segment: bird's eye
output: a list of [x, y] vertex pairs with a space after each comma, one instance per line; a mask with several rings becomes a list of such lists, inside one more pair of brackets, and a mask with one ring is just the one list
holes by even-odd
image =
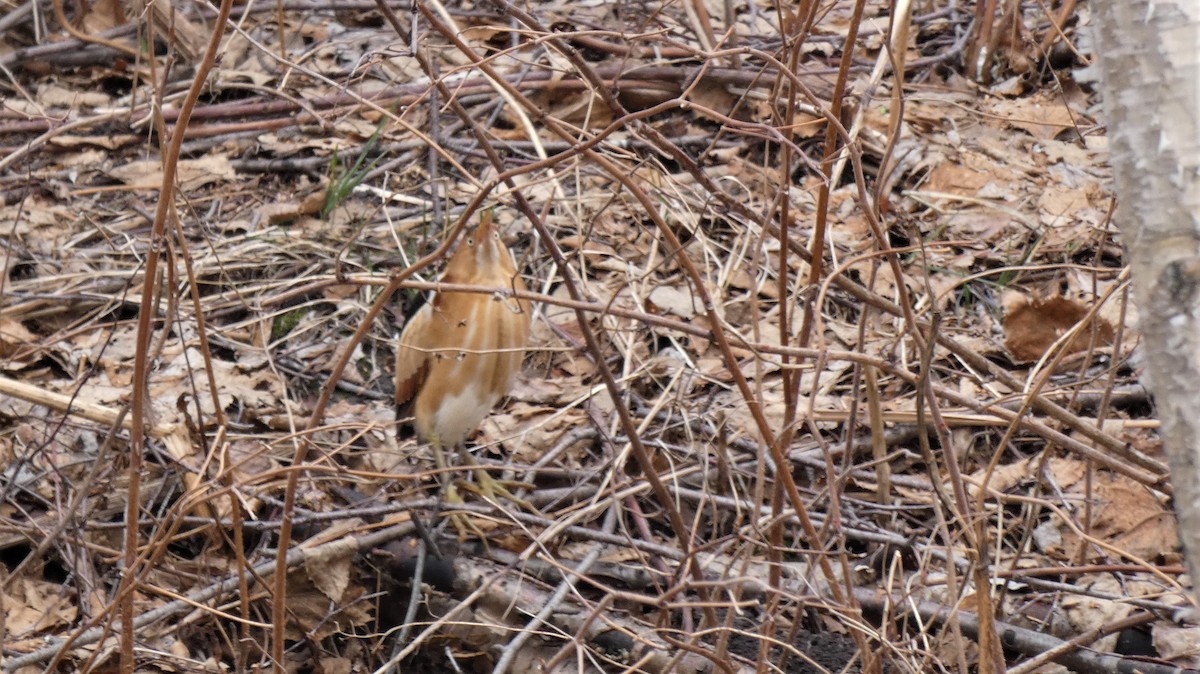
[[474, 246], [475, 245], [474, 241], [474, 237], [467, 237], [466, 241], [466, 245], [470, 246]]
[[501, 237], [498, 231], [492, 233], [492, 237], [495, 241], [499, 241]]

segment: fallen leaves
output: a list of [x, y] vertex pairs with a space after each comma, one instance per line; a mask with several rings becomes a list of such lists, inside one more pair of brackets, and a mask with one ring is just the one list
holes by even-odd
[[[1154, 562], [1180, 548], [1176, 520], [1160, 495], [1126, 477], [1090, 468], [1086, 462], [1068, 458], [1046, 457], [1040, 454], [998, 468], [990, 474], [987, 489], [1002, 493], [1026, 493], [1031, 489], [1059, 506], [1048, 509], [1048, 517], [1037, 526], [1034, 537], [1040, 552], [1063, 562], [1077, 559], [1081, 550], [1086, 551], [1083, 558], [1097, 562], [1122, 554], [1133, 563]], [[973, 475], [973, 486], [984, 478], [985, 472]], [[1089, 481], [1088, 470], [1094, 471]]]
[[1006, 296], [1004, 326], [1006, 347], [1017, 362], [1026, 363], [1036, 361], [1046, 355], [1048, 351], [1071, 333], [1071, 338], [1060, 345], [1069, 354], [1097, 348], [1106, 348], [1112, 345], [1115, 335], [1114, 327], [1103, 319], [1097, 318], [1081, 324], [1091, 313], [1091, 309], [1076, 301], [1060, 296], [1040, 298], [1017, 293], [1011, 293]]
[[[440, 542], [430, 447], [398, 433], [389, 394], [391, 346], [398, 320], [381, 319], [346, 353], [386, 277], [427, 253], [479, 195], [500, 204], [498, 221], [518, 252], [531, 289], [546, 294], [535, 313], [534, 350], [517, 385], [470, 442], [482, 460], [519, 471], [557, 452], [537, 487], [594, 486], [596, 500], [511, 521], [482, 501], [493, 548], [571, 561], [589, 558], [596, 523], [580, 520], [570, 539], [543, 541], [539, 520], [599, 507], [619, 488], [623, 544], [608, 544], [600, 559], [648, 574], [683, 602], [694, 588], [667, 584], [675, 559], [637, 546], [673, 544], [660, 508], [678, 507], [694, 525], [693, 543], [734, 575], [769, 553], [760, 517], [783, 470], [793, 475], [827, 542], [794, 540], [796, 557], [821, 546], [864, 568], [884, 558], [913, 595], [940, 591], [933, 582], [959, 554], [1018, 562], [1013, 569], [1159, 561], [1174, 554], [1176, 526], [1163, 493], [1089, 466], [1027, 429], [1007, 436], [996, 406], [1021, 406], [1028, 362], [1090, 348], [1096, 356], [1087, 374], [1056, 370], [1041, 397], [1061, 403], [1068, 417], [1114, 434], [1136, 407], [1097, 409], [1073, 402], [1134, 379], [1127, 364], [1134, 306], [1093, 306], [1115, 282], [1119, 244], [1110, 233], [1105, 142], [1090, 92], [1056, 71], [1061, 92], [1036, 79], [1011, 79], [984, 91], [945, 62], [904, 79], [905, 108], [892, 109], [892, 75], [851, 74], [845, 119], [854, 144], [832, 158], [844, 171], [827, 189], [822, 152], [832, 80], [813, 71], [839, 61], [852, 14], [840, 4], [815, 22], [792, 75], [816, 92], [791, 98], [750, 47], [802, 18], [771, 3], [708, 8], [727, 53], [696, 52], [699, 21], [670, 3], [649, 15], [605, 2], [530, 7], [560, 22], [547, 35], [449, 5], [461, 37], [537, 105], [520, 113], [501, 101], [465, 53], [431, 32], [417, 41], [502, 160], [493, 166], [402, 39], [354, 10], [246, 16], [227, 40], [178, 164], [180, 238], [150, 242], [146, 219], [164, 174], [142, 101], [163, 100], [167, 117], [177, 104], [133, 63], [60, 68], [52, 78], [16, 73], [25, 93], [6, 98], [5, 137], [23, 162], [4, 176], [1, 351], [5, 373], [115, 419], [129, 404], [137, 358], [149, 372], [151, 438], [144, 465], [141, 542], [156, 561], [144, 585], [183, 595], [273, 556], [283, 479], [298, 470], [299, 541], [356, 534], [387, 522], [423, 523]], [[96, 575], [77, 581], [107, 591], [118, 581], [127, 440], [88, 416], [0, 397], [0, 461], [16, 494], [0, 512], [30, 532], [52, 531], [63, 508], [81, 495], [79, 520], [50, 550]], [[306, 665], [337, 674], [378, 667], [383, 644], [370, 555], [306, 558], [288, 579], [290, 645]], [[243, 618], [256, 625], [269, 598], [254, 583], [243, 600], [189, 615], [186, 631], [165, 623], [139, 634], [145, 645], [211, 671], [243, 664], [209, 642], [239, 643]], [[106, 591], [77, 598], [36, 574], [25, 574], [5, 590], [9, 634], [26, 641], [75, 631]], [[972, 490], [996, 456], [981, 517], [1000, 536], [964, 554], [967, 532], [928, 482], [947, 478], [948, 439]], [[630, 443], [617, 412], [628, 413], [672, 492], [671, 504], [652, 501], [622, 452]], [[489, 654], [516, 631], [506, 604], [477, 612], [480, 622], [441, 635]], [[621, 120], [550, 39], [566, 39], [628, 107], [661, 106], [652, 117]], [[954, 17], [937, 16], [906, 46], [910, 64], [967, 28]], [[795, 432], [794, 466], [758, 465], [761, 435], [781, 436], [789, 423]], [[332, 212], [323, 214], [328, 192], [358, 156], [373, 167]], [[625, 601], [644, 588], [612, 593], [580, 583], [577, 597], [666, 623]], [[130, 24], [118, 2], [79, 9], [83, 25], [96, 30]], [[1062, 603], [1077, 629], [1120, 615], [1116, 604]], [[1030, 70], [1027, 36], [1020, 29], [999, 46], [1015, 72]], [[879, 21], [853, 45], [858, 59], [880, 57], [886, 35]], [[602, 127], [607, 135], [590, 146], [623, 172], [609, 176], [576, 143]], [[915, 438], [918, 416], [949, 431], [930, 434], [932, 462]], [[517, 188], [547, 225], [543, 233], [513, 208]], [[786, 360], [773, 347], [804, 342], [818, 356]], [[149, 246], [163, 255], [162, 278], [142, 278]], [[333, 395], [319, 429], [306, 431], [317, 397]], [[1077, 578], [1079, 587], [1121, 592], [1104, 574]], [[137, 346], [138, 315], [152, 318], [153, 344]], [[161, 288], [161, 303], [137, 306], [146, 282]], [[547, 131], [546, 114], [572, 127], [568, 140]], [[941, 650], [943, 658], [974, 658], [969, 642]], [[575, 312], [568, 276], [594, 310]], [[673, 250], [655, 221], [660, 218], [684, 244]], [[1190, 658], [1179, 634], [1162, 633], [1174, 652]], [[833, 629], [859, 629], [831, 613], [820, 618]], [[1055, 433], [1067, 422], [1025, 411]], [[597, 375], [601, 366], [617, 381], [615, 398]], [[288, 465], [298, 446], [308, 448], [308, 465]], [[332, 366], [345, 353], [350, 366], [331, 382]], [[813, 254], [823, 256], [823, 277], [811, 280]], [[650, 205], [634, 199], [623, 178], [645, 191]], [[158, 607], [163, 599], [145, 593], [138, 608]], [[597, 334], [599, 350], [586, 348], [585, 326]], [[528, 580], [514, 564], [497, 577]], [[917, 336], [944, 341], [923, 353]], [[451, 599], [422, 590], [426, 606]], [[570, 272], [551, 261], [556, 244]], [[699, 484], [708, 502], [687, 500]], [[785, 220], [790, 241], [771, 233]], [[1156, 445], [1145, 429], [1136, 446]], [[887, 492], [870, 480], [897, 480]]]

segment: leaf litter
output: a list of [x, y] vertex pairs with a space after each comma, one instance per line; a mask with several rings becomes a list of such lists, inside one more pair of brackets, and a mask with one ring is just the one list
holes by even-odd
[[[114, 593], [122, 582], [122, 513], [137, 478], [141, 566], [135, 570], [136, 613], [162, 619], [138, 624], [138, 667], [146, 671], [236, 671], [266, 661], [272, 639], [285, 638], [287, 671], [377, 671], [393, 660], [417, 671], [514, 669], [584, 657], [597, 669], [660, 671], [671, 656], [697, 671], [750, 671], [767, 660], [783, 671], [956, 669], [980, 657], [968, 612], [981, 591], [1003, 624], [1064, 639], [1149, 610], [1160, 666], [1199, 667], [1192, 626], [1169, 619], [1187, 589], [1151, 403], [1136, 377], [1136, 315], [1125, 286], [1096, 95], [1075, 67], [1040, 59], [1030, 41], [1049, 18], [1031, 10], [1000, 49], [1012, 70], [982, 84], [963, 76], [961, 42], [972, 16], [951, 8], [912, 18], [899, 120], [892, 73], [861, 66], [883, 55], [888, 6], [872, 2], [858, 29], [842, 120], [856, 151], [825, 158], [826, 117], [853, 17], [846, 2], [829, 7], [796, 44], [798, 86], [779, 74], [780, 32], [804, 25], [795, 10], [756, 0], [727, 16], [719, 3], [668, 4], [658, 11], [608, 3], [541, 3], [528, 24], [487, 4], [419, 3], [459, 27], [457, 45], [423, 13], [400, 12], [422, 36], [399, 35], [368, 2], [331, 10], [242, 8], [186, 132], [166, 241], [149, 236], [163, 170], [154, 100], [170, 134], [198, 55], [184, 34], [212, 17], [180, 4], [174, 69], [155, 68], [53, 25], [51, 38], [18, 19], [0, 38], [0, 63], [13, 70], [1, 112], [0, 457], [3, 461], [5, 667], [114, 667], [122, 652]], [[392, 342], [429, 287], [413, 284], [381, 300], [388, 277], [434, 250], [483, 189], [537, 301], [530, 354], [514, 388], [471, 440], [478, 459], [525, 483], [533, 510], [469, 499], [464, 509], [490, 541], [458, 540], [446, 527], [429, 448], [396, 424], [390, 402]], [[288, 623], [272, 629], [269, 609], [287, 473], [297, 444], [310, 441], [287, 558]], [[137, 361], [149, 364], [150, 440], [140, 474], [129, 475], [129, 408]], [[132, 50], [137, 23], [113, 3], [75, 10], [85, 37], [107, 29]], [[412, 586], [418, 553], [397, 554], [394, 543], [438, 548], [423, 575], [450, 563], [453, 581]], [[630, 432], [646, 447], [669, 503], [651, 489]], [[512, 89], [502, 96], [471, 55], [483, 53]], [[167, 273], [144, 278], [152, 245], [167, 257]], [[154, 312], [149, 350], [136, 343], [141, 311]], [[351, 337], [376, 301], [387, 305], [357, 344]], [[688, 563], [698, 564], [716, 596], [684, 580]], [[1059, 26], [1070, 41], [1088, 17], [1084, 6]], [[308, 428], [323, 386], [335, 392], [316, 428]], [[1011, 665], [1046, 648], [1031, 641], [1010, 652]], [[828, 194], [818, 171], [846, 161]], [[959, 618], [899, 608], [931, 601]], [[628, 650], [605, 648], [605, 636], [633, 636]], [[160, 293], [156, 307], [139, 305], [147, 281]], [[502, 163], [492, 164], [473, 132], [482, 131]], [[810, 251], [824, 222], [817, 278]], [[436, 280], [439, 260], [411, 280]], [[993, 587], [974, 584], [979, 559]], [[827, 554], [842, 563], [835, 574], [819, 564]], [[671, 509], [692, 529], [673, 531]], [[792, 474], [800, 503], [782, 487]], [[13, 60], [38, 47], [41, 60]]]

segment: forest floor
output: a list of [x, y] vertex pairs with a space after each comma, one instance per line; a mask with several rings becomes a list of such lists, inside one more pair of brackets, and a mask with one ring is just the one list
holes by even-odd
[[[384, 10], [369, 0], [238, 4], [223, 24], [214, 6], [155, 0], [132, 19], [118, 0], [73, 4], [0, 0], [0, 560], [4, 672], [104, 671], [475, 672], [941, 672], [1176, 671], [1200, 667], [1200, 632], [1177, 615], [1191, 604], [1152, 401], [1137, 379], [1137, 327], [1113, 204], [1100, 100], [1090, 77], [1089, 5], [1001, 2], [994, 18], [957, 3], [594, 2], [418, 1]], [[529, 352], [512, 388], [467, 443], [480, 463], [526, 485], [517, 500], [444, 502], [430, 447], [395, 419], [392, 367], [396, 336], [435, 284], [449, 254], [490, 209], [533, 302]]]

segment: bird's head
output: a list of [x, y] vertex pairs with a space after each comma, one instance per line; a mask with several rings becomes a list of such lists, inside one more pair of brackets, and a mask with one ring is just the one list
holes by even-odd
[[458, 249], [448, 263], [444, 279], [448, 282], [470, 283], [472, 279], [484, 280], [499, 279], [506, 283], [510, 282], [516, 271], [515, 262], [503, 241], [493, 219], [493, 211], [489, 209], [483, 213], [480, 225], [462, 240]]

